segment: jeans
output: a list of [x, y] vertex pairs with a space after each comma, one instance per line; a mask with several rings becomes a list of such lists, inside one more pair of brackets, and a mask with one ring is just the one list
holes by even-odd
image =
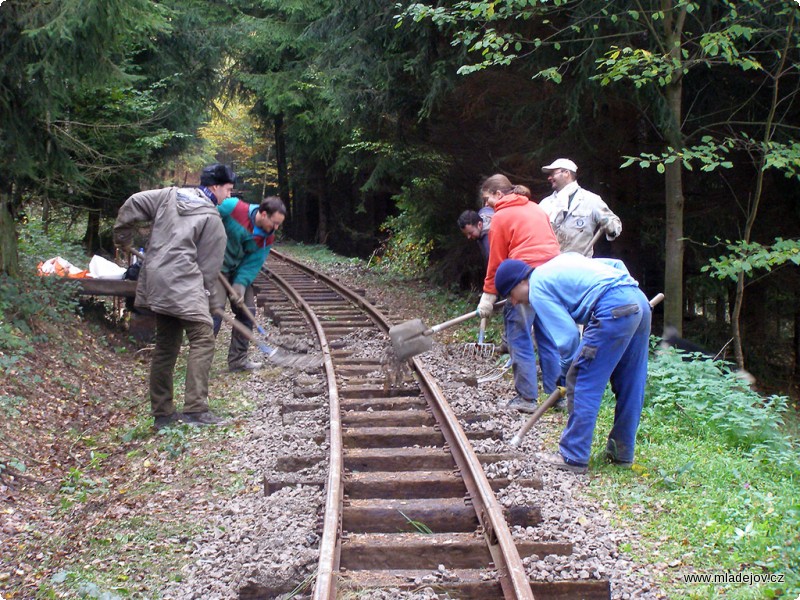
[[504, 323], [511, 361], [516, 393], [525, 400], [536, 401], [538, 397], [538, 386], [535, 354], [531, 334], [531, 329], [534, 319], [534, 312], [530, 306], [519, 304], [515, 306], [509, 300], [504, 307]]
[[636, 286], [621, 286], [609, 289], [600, 297], [584, 330], [581, 342], [566, 378], [568, 403], [570, 411], [568, 421], [560, 439], [560, 452], [569, 463], [580, 465], [588, 465], [596, 421], [606, 384], [610, 381], [616, 400], [614, 423], [608, 438], [607, 447], [613, 459], [620, 462], [633, 462], [635, 439], [643, 406], [647, 369], [651, 320], [651, 308], [644, 294]]
[[540, 319], [537, 314], [534, 319], [534, 334], [542, 376], [542, 385], [544, 393], [548, 396], [554, 392], [562, 377], [562, 371], [559, 352], [555, 342]]

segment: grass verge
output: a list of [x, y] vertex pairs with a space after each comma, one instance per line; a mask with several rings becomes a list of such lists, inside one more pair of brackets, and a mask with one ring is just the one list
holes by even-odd
[[605, 435], [613, 421], [613, 399], [606, 395], [598, 424], [593, 463], [599, 472], [589, 491], [599, 501], [614, 504], [619, 522], [640, 532], [642, 540], [621, 547], [637, 560], [656, 565], [661, 585], [672, 598], [726, 598], [743, 599], [786, 597], [793, 599], [800, 593], [800, 459], [795, 441], [785, 433], [786, 398], [764, 398], [747, 389], [721, 366], [698, 358], [688, 362], [671, 353], [651, 361], [645, 410], [639, 432], [635, 465], [629, 471], [602, 464]]

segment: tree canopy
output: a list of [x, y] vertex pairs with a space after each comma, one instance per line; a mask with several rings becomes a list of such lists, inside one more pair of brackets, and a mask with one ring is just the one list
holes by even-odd
[[[624, 259], [647, 293], [666, 292], [665, 319], [716, 347], [733, 335], [744, 342], [739, 361], [764, 360], [759, 344], [771, 337], [790, 349], [799, 375], [800, 313], [785, 295], [800, 293], [796, 261], [800, 147], [797, 142], [800, 43], [797, 6], [781, 0], [712, 1], [650, 0], [616, 4], [600, 0], [511, 0], [467, 2], [409, 3], [246, 0], [31, 2], [8, 0], [0, 6], [0, 40], [4, 70], [0, 78], [0, 148], [12, 182], [0, 193], [0, 223], [8, 227], [25, 202], [62, 203], [96, 214], [97, 228], [134, 189], [172, 181], [171, 167], [181, 162], [195, 169], [208, 160], [234, 163], [249, 194], [279, 193], [289, 204], [285, 233], [301, 241], [323, 241], [338, 252], [383, 258], [382, 262], [465, 289], [480, 286], [482, 264], [455, 226], [458, 213], [477, 206], [480, 178], [499, 171], [531, 189], [535, 201], [551, 191], [540, 168], [561, 155], [577, 161], [581, 186], [600, 194], [623, 220], [623, 236], [611, 245], [602, 242], [597, 251]], [[4, 234], [0, 261], [3, 271], [13, 271], [13, 250]]]

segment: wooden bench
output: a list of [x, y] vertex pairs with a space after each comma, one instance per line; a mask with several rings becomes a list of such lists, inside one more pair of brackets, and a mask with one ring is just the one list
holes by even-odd
[[[71, 278], [58, 278], [59, 281], [78, 283], [78, 291], [79, 295], [108, 296], [130, 298], [134, 298], [136, 293], [137, 281], [133, 280], [118, 280], [83, 278], [79, 279]], [[129, 332], [139, 342], [148, 343], [153, 340], [155, 328], [155, 318], [154, 313], [145, 310], [135, 309], [128, 311], [130, 315], [129, 324]]]

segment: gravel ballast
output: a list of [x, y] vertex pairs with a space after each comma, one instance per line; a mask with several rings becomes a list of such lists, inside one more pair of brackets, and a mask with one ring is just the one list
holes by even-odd
[[[292, 370], [263, 369], [241, 377], [234, 384], [238, 393], [251, 395], [257, 409], [237, 419], [246, 435], [230, 438], [228, 451], [238, 458], [233, 466], [251, 477], [241, 493], [220, 496], [218, 504], [208, 507], [202, 535], [192, 540], [191, 560], [181, 572], [182, 580], [163, 590], [164, 599], [227, 599], [253, 597], [288, 598], [305, 584], [307, 595], [316, 567], [320, 535], [319, 524], [324, 508], [325, 461], [314, 462], [328, 451], [325, 435], [327, 414], [326, 387], [323, 375]], [[461, 420], [465, 430], [490, 429], [492, 438], [473, 442], [477, 454], [519, 452], [522, 457], [486, 466], [488, 478], [541, 479], [545, 485], [539, 490], [512, 484], [496, 494], [502, 506], [541, 506], [543, 522], [534, 527], [512, 527], [512, 534], [519, 540], [564, 541], [574, 544], [572, 555], [522, 556], [530, 578], [543, 581], [609, 579], [613, 598], [666, 599], [655, 583], [657, 567], [639, 564], [619, 548], [624, 544], [636, 547], [639, 538], [634, 531], [613, 526], [614, 506], [593, 501], [586, 489], [592, 485], [592, 474], [578, 475], [538, 465], [534, 452], [555, 450], [567, 416], [563, 412], [549, 411], [515, 449], [507, 444], [528, 416], [503, 407], [514, 394], [510, 373], [498, 381], [478, 384], [475, 375], [491, 370], [495, 360], [462, 356], [462, 344], [446, 344], [435, 338], [433, 350], [419, 357], [425, 367], [437, 380], [458, 416], [485, 415], [482, 419]], [[388, 343], [388, 337], [375, 334], [354, 335], [346, 344], [357, 349], [358, 356], [380, 359]], [[437, 598], [432, 589], [423, 587], [414, 593], [384, 592], [361, 594], [357, 598]], [[364, 288], [357, 266], [345, 265], [328, 269], [343, 281]], [[369, 294], [413, 319], [415, 306], [393, 296], [389, 301], [373, 288]], [[265, 482], [292, 479], [306, 485], [290, 485], [265, 495]], [[308, 411], [284, 412], [282, 404], [299, 402], [320, 406]], [[292, 464], [297, 472], [281, 471]]]

